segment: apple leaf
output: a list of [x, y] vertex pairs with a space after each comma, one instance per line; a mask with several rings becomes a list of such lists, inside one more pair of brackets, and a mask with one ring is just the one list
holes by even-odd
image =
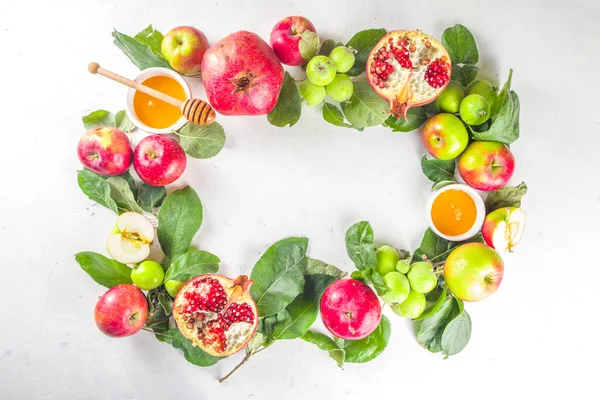
[[124, 110], [121, 110], [116, 113], [115, 118], [115, 126], [119, 129], [126, 133], [128, 133], [132, 131], [136, 128], [132, 121], [130, 120], [128, 116]]
[[267, 115], [268, 122], [277, 127], [293, 126], [299, 120], [301, 113], [301, 99], [296, 85], [294, 80], [288, 72], [285, 72], [285, 76], [278, 100], [274, 108]]
[[509, 72], [508, 78], [503, 87], [498, 94], [498, 96], [491, 108], [490, 115], [490, 119], [494, 119], [499, 112], [510, 91], [511, 87], [513, 71], [511, 68]]
[[465, 348], [469, 341], [471, 336], [472, 326], [471, 320], [469, 314], [463, 310], [462, 312], [448, 323], [444, 329], [441, 338], [441, 347], [446, 356], [454, 355], [460, 352]]
[[136, 40], [147, 45], [151, 50], [162, 57], [161, 46], [162, 41], [163, 37], [162, 33], [154, 29], [152, 25], [149, 26], [135, 35], [134, 38]]
[[428, 119], [424, 108], [420, 107], [411, 107], [407, 113], [407, 117], [408, 121], [403, 118], [404, 117], [397, 118], [393, 115], [390, 115], [386, 120], [383, 125], [392, 128], [392, 132], [410, 132], [415, 130], [421, 127]]
[[355, 58], [355, 64], [346, 74], [350, 76], [357, 76], [362, 74], [365, 70], [366, 63], [369, 55], [374, 46], [387, 34], [386, 30], [382, 28], [378, 29], [370, 29], [361, 31], [355, 34], [346, 44], [347, 47], [351, 47], [356, 51]]
[[96, 110], [85, 116], [81, 118], [84, 126], [87, 130], [98, 127], [106, 127], [104, 126], [116, 127], [115, 118], [113, 114], [108, 111], [104, 110]]
[[345, 45], [341, 42], [336, 41], [332, 39], [327, 39], [322, 43], [318, 53], [318, 55], [330, 56], [329, 55], [333, 49], [340, 46], [344, 46]]
[[368, 268], [361, 270], [357, 270], [351, 273], [351, 279], [359, 280], [374, 287], [378, 295], [381, 296], [388, 292], [390, 290], [383, 280], [382, 276], [373, 268]]
[[376, 256], [373, 242], [374, 240], [374, 233], [369, 222], [365, 221], [362, 221], [355, 224], [348, 229], [345, 236], [346, 248], [348, 254], [354, 263], [357, 269], [362, 270], [376, 267]]
[[167, 60], [166, 60], [149, 45], [147, 40], [141, 41], [141, 36], [137, 39], [122, 33], [115, 29], [112, 34], [114, 39], [114, 43], [132, 62], [136, 66], [141, 70], [154, 67], [160, 67], [172, 69], [171, 67]]
[[[513, 91], [509, 91], [502, 104], [497, 115], [493, 120], [489, 129], [481, 132], [473, 131], [473, 136], [475, 140], [495, 141], [510, 144], [516, 141], [520, 135], [520, 103], [518, 95]], [[500, 101], [497, 98], [496, 102]]]
[[372, 360], [382, 353], [387, 346], [391, 330], [391, 326], [390, 322], [386, 316], [382, 315], [379, 325], [370, 335], [363, 339], [357, 340], [345, 340], [337, 338], [335, 340], [336, 344], [345, 351], [345, 363], [364, 363]]
[[334, 105], [327, 102], [324, 102], [322, 111], [322, 115], [325, 121], [336, 126], [343, 127], [352, 128], [352, 125], [346, 122], [344, 116], [340, 110]]
[[305, 30], [301, 35], [301, 39], [298, 44], [298, 48], [301, 55], [304, 60], [308, 61], [315, 56], [319, 47], [319, 37], [317, 33], [309, 30]]
[[106, 181], [110, 187], [110, 196], [116, 203], [119, 210], [119, 214], [130, 211], [132, 212], [143, 213], [143, 209], [137, 204], [132, 191], [127, 180], [119, 176], [114, 176], [106, 179]]
[[78, 175], [77, 178], [79, 186], [83, 193], [88, 196], [88, 198], [96, 202], [101, 205], [110, 209], [119, 215], [118, 205], [111, 196], [111, 188], [104, 178], [86, 169], [81, 170], [77, 171]]
[[194, 346], [192, 342], [181, 334], [178, 328], [174, 327], [165, 332], [160, 333], [156, 332], [155, 335], [159, 341], [171, 344], [174, 347], [183, 351], [185, 359], [189, 362], [197, 366], [203, 367], [212, 366], [226, 357], [217, 357], [210, 355], [202, 350], [198, 347]]
[[432, 316], [439, 311], [442, 306], [444, 303], [447, 297], [447, 286], [444, 285], [443, 289], [435, 303], [423, 312], [423, 314], [413, 320], [416, 321], [422, 320]]
[[328, 352], [330, 357], [336, 361], [338, 367], [343, 368], [345, 357], [345, 350], [339, 347], [333, 339], [326, 335], [312, 331], [308, 331], [300, 337], [301, 339], [309, 343], [315, 344], [319, 349], [324, 350]]
[[197, 125], [192, 123], [188, 123], [176, 133], [180, 138], [180, 144], [186, 153], [192, 157], [202, 159], [210, 158], [218, 154], [224, 147], [226, 139], [225, 133], [223, 128], [218, 122], [214, 122], [206, 125]]
[[414, 262], [421, 261], [438, 262], [445, 261], [454, 248], [462, 244], [474, 242], [482, 243], [483, 239], [480, 232], [471, 238], [461, 242], [453, 242], [440, 237], [428, 228], [424, 235], [420, 246], [414, 253], [412, 261]]
[[432, 315], [417, 322], [416, 325], [415, 335], [418, 342], [421, 346], [432, 352], [441, 352], [441, 338], [444, 330], [447, 324], [458, 315], [458, 306], [454, 298], [450, 296], [446, 297], [441, 307]]
[[166, 190], [164, 186], [152, 186], [145, 183], [142, 183], [139, 188], [137, 197], [137, 201], [140, 206], [144, 210], [148, 212], [153, 213], [155, 208], [161, 205], [166, 195]]
[[168, 256], [174, 260], [179, 256], [187, 252], [194, 236], [199, 229], [201, 225], [203, 217], [203, 211], [200, 199], [196, 193], [191, 187], [187, 187], [177, 190], [168, 195], [164, 201], [159, 211], [158, 216], [159, 224], [157, 230], [158, 238], [163, 251]]
[[512, 186], [506, 186], [498, 190], [489, 193], [485, 200], [486, 209], [488, 213], [497, 209], [505, 207], [520, 207], [522, 198], [527, 192], [527, 185], [523, 182], [516, 187]]
[[460, 65], [453, 62], [452, 69], [451, 80], [459, 82], [462, 86], [466, 86], [475, 80], [478, 73], [478, 69], [479, 69], [476, 65], [472, 64], [468, 64]]
[[446, 186], [457, 183], [453, 180], [443, 180], [436, 183], [432, 186], [432, 191], [435, 191], [440, 189]]
[[346, 118], [352, 126], [358, 129], [373, 126], [380, 125], [384, 123], [390, 115], [389, 104], [386, 100], [382, 99], [371, 87], [368, 82], [362, 81], [354, 82], [354, 91], [348, 102], [341, 103], [342, 110]]
[[97, 253], [87, 251], [78, 253], [75, 256], [76, 261], [85, 272], [95, 281], [99, 284], [108, 288], [111, 288], [120, 284], [132, 284], [131, 273], [131, 269], [126, 265]]
[[452, 27], [447, 28], [443, 33], [442, 38], [442, 43], [448, 52], [453, 63], [464, 64], [476, 64], [479, 59], [478, 49], [474, 38], [471, 32], [464, 26], [460, 24], [457, 24]]
[[306, 252], [308, 244], [308, 239], [304, 237], [290, 237], [276, 242], [267, 249], [252, 269], [250, 279], [255, 282], [250, 289], [251, 296], [255, 299], [260, 317], [264, 317], [279, 313], [287, 307], [303, 290], [305, 282], [303, 272], [306, 261]]
[[190, 250], [175, 259], [167, 270], [164, 279], [165, 282], [170, 280], [185, 281], [189, 280], [199, 275], [210, 273], [216, 273], [219, 268], [219, 264], [220, 260], [217, 256], [202, 250]]
[[424, 155], [421, 161], [421, 166], [422, 170], [426, 177], [436, 184], [443, 181], [453, 181], [455, 172], [456, 166], [455, 160], [428, 159]]

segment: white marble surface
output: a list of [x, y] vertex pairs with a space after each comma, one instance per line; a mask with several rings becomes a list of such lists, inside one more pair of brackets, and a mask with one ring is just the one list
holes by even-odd
[[[599, 69], [600, 9], [596, 1], [505, 1], [486, 4], [480, 1], [276, 1], [176, 1], [0, 1], [1, 87], [0, 224], [2, 321], [0, 325], [0, 399], [299, 399], [426, 398], [442, 396], [447, 399], [564, 398], [592, 398], [596, 392], [598, 349], [597, 286], [600, 213], [599, 159], [600, 135]], [[344, 40], [363, 28], [420, 29], [439, 37], [445, 27], [460, 22], [469, 27], [478, 40], [483, 76], [503, 82], [510, 66], [515, 70], [513, 85], [522, 101], [521, 138], [512, 148], [518, 162], [513, 182], [527, 181], [530, 191], [523, 202], [529, 217], [526, 234], [517, 252], [506, 259], [505, 278], [498, 293], [484, 302], [467, 306], [474, 323], [472, 340], [464, 352], [445, 361], [417, 346], [409, 322], [392, 316], [393, 330], [388, 349], [371, 363], [338, 369], [322, 350], [298, 340], [278, 343], [255, 357], [229, 381], [220, 385], [215, 380], [240, 360], [237, 356], [204, 370], [188, 364], [179, 352], [144, 333], [123, 340], [104, 337], [94, 325], [92, 309], [104, 289], [85, 276], [72, 257], [81, 250], [103, 251], [103, 243], [115, 216], [85, 198], [76, 185], [76, 144], [83, 131], [80, 116], [99, 108], [123, 110], [126, 89], [87, 73], [86, 64], [93, 60], [131, 77], [137, 70], [111, 42], [112, 27], [131, 34], [152, 23], [163, 32], [177, 25], [192, 24], [204, 31], [212, 43], [239, 28], [267, 37], [274, 22], [293, 13], [308, 16], [323, 36]], [[226, 273], [248, 272], [260, 253], [271, 243], [287, 235], [308, 235], [311, 255], [350, 271], [343, 241], [345, 228], [361, 218], [372, 221], [378, 241], [415, 249], [425, 228], [423, 205], [430, 185], [420, 172], [419, 159], [423, 152], [417, 134], [395, 134], [383, 128], [370, 129], [361, 134], [327, 125], [316, 111], [307, 110], [293, 129], [275, 129], [263, 118], [222, 118], [228, 136], [225, 150], [214, 159], [191, 162], [179, 183], [193, 185], [206, 207], [203, 226], [194, 243], [220, 256]], [[197, 95], [202, 93], [199, 82], [193, 83]]]

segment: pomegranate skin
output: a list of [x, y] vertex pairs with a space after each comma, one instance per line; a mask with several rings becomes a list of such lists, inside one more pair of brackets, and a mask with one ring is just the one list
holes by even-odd
[[273, 51], [266, 42], [253, 32], [239, 31], [224, 38], [208, 49], [204, 55], [201, 68], [202, 78], [208, 99], [212, 107], [222, 115], [263, 115], [269, 113], [276, 105], [283, 82], [284, 76], [283, 68]]
[[320, 304], [320, 309], [322, 320], [325, 326], [332, 334], [343, 339], [350, 340], [357, 340], [362, 339], [370, 335], [378, 326], [381, 319], [381, 306], [378, 297], [369, 286], [362, 282], [352, 279], [342, 279], [331, 284], [325, 291], [322, 296]]

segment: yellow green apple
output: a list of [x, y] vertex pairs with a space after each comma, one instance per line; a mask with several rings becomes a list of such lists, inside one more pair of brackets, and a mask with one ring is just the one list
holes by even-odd
[[513, 155], [507, 146], [503, 143], [492, 141], [475, 141], [470, 144], [460, 156], [457, 163], [459, 173], [463, 180], [470, 186], [476, 189], [484, 191], [493, 191], [501, 188], [509, 181], [513, 174], [515, 167], [515, 160]]
[[450, 160], [456, 158], [464, 151], [467, 146], [469, 139], [467, 131], [461, 120], [453, 114], [447, 113], [440, 113], [429, 119], [425, 124], [422, 131], [421, 137], [424, 147], [430, 154], [436, 158], [444, 160]]

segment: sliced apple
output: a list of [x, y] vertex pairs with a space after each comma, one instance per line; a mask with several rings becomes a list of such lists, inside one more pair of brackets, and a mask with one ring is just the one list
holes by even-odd
[[120, 215], [117, 219], [114, 230], [108, 238], [106, 244], [107, 252], [116, 260], [122, 263], [128, 264], [141, 262], [147, 258], [150, 252], [150, 247], [154, 239], [155, 233], [153, 225], [146, 217], [141, 214], [133, 212], [127, 212]]
[[505, 251], [511, 251], [519, 242], [523, 234], [526, 222], [525, 216], [525, 212], [519, 208], [513, 207], [505, 207], [496, 210], [488, 214], [485, 219], [482, 230], [483, 237], [486, 243], [491, 247], [500, 252]]

